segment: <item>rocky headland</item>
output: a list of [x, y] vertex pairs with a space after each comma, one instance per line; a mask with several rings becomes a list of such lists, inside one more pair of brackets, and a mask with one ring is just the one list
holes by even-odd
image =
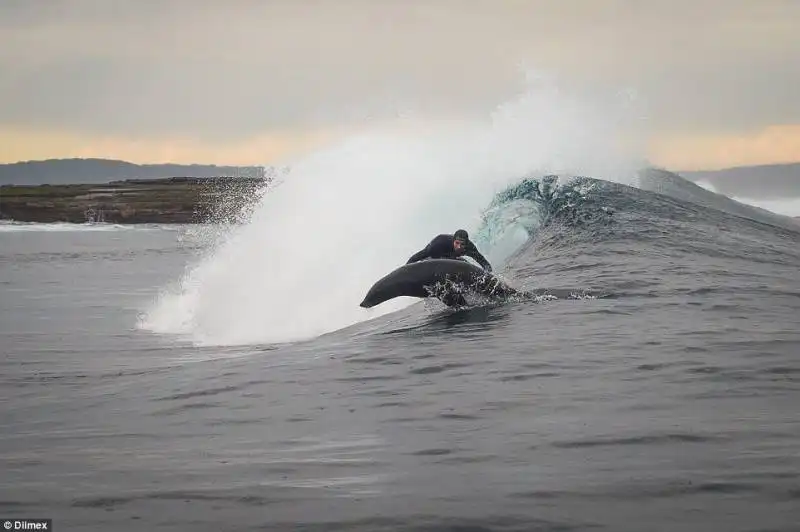
[[262, 178], [221, 177], [212, 178], [173, 177], [160, 179], [131, 179], [100, 184], [6, 185], [0, 187], [0, 219], [17, 221], [46, 223], [61, 222], [75, 223], [100, 222], [123, 224], [178, 223], [182, 224], [233, 221], [251, 205], [269, 180]]
[[232, 221], [257, 199], [264, 186], [287, 169], [255, 166], [225, 166], [194, 164], [138, 164], [112, 159], [74, 159], [27, 161], [0, 165], [0, 219], [22, 222], [66, 222], [71, 223], [102, 222], [124, 224], [151, 223], [196, 223]]

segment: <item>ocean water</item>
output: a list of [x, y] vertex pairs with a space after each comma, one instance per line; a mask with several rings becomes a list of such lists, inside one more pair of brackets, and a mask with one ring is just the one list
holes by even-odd
[[[557, 93], [509, 101], [487, 125], [417, 138], [364, 135], [296, 162], [286, 179], [263, 191], [249, 217], [232, 226], [148, 226], [0, 224], [0, 518], [52, 518], [56, 531], [249, 531], [253, 530], [458, 531], [563, 530], [751, 532], [800, 531], [800, 224], [785, 217], [732, 200], [666, 172], [639, 170], [635, 147], [612, 140], [625, 112], [596, 113]], [[357, 307], [370, 285], [428, 242], [433, 235], [465, 226], [502, 278], [517, 288], [598, 293], [604, 297], [512, 302], [451, 311], [434, 302], [400, 299], [367, 310]]]
[[160, 289], [183, 277], [188, 264], [205, 264], [233, 237], [222, 232], [214, 242], [199, 227], [49, 226], [10, 224], [0, 226], [2, 382], [0, 516], [53, 518], [55, 530], [438, 530], [793, 531], [800, 525], [800, 331], [800, 225], [753, 209], [749, 217], [725, 211], [725, 199], [671, 175], [641, 179], [640, 188], [590, 179], [556, 181], [545, 194], [530, 193], [533, 180], [520, 180], [499, 196], [475, 234], [490, 248], [519, 224], [532, 234], [503, 259], [501, 275], [516, 286], [599, 290], [609, 297], [489, 305], [455, 312], [421, 301], [307, 339], [273, 342], [216, 342], [186, 334], [186, 328], [156, 332], [150, 320], [173, 301]]

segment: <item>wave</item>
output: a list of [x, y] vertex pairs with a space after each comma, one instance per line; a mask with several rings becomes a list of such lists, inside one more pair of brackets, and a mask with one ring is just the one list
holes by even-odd
[[785, 240], [793, 240], [797, 225], [791, 220], [711, 192], [667, 171], [644, 168], [636, 148], [619, 140], [631, 137], [625, 125], [626, 105], [598, 110], [555, 90], [535, 88], [500, 106], [487, 123], [464, 124], [447, 131], [415, 131], [413, 136], [383, 132], [364, 133], [285, 165], [290, 171], [260, 196], [244, 223], [223, 233], [209, 231], [207, 251], [171, 286], [164, 287], [151, 306], [143, 310], [138, 328], [160, 334], [176, 335], [200, 345], [270, 344], [307, 340], [365, 322], [381, 328], [387, 315], [408, 308], [418, 300], [401, 297], [365, 311], [358, 305], [370, 286], [429, 242], [436, 235], [465, 227], [504, 280], [525, 290], [540, 287], [637, 293], [661, 281], [632, 282], [631, 263], [638, 263], [641, 270], [673, 275], [660, 260], [675, 261], [688, 253], [735, 257], [737, 245], [778, 261], [793, 260], [778, 241], [772, 250], [766, 243], [781, 229]]
[[794, 228], [794, 221], [784, 213], [773, 212], [757, 204], [738, 198], [732, 198], [718, 193], [710, 183], [695, 184], [676, 174], [661, 169], [648, 169], [639, 174], [638, 185], [643, 189], [667, 195], [671, 197], [761, 222], [790, 228]]
[[[297, 341], [310, 338], [382, 316], [413, 304], [417, 300], [397, 299], [367, 311], [357, 306], [372, 283], [404, 262], [439, 233], [451, 233], [460, 227], [479, 234], [485, 209], [495, 194], [532, 171], [557, 174], [583, 173], [618, 181], [633, 182], [641, 160], [635, 148], [619, 139], [634, 137], [624, 133], [628, 102], [623, 101], [618, 108], [594, 108], [554, 89], [537, 87], [500, 106], [486, 123], [459, 124], [444, 131], [413, 131], [412, 135], [388, 132], [364, 133], [285, 165], [290, 172], [261, 196], [246, 222], [212, 244], [204, 257], [192, 264], [174, 286], [165, 287], [150, 308], [145, 309], [139, 328], [162, 334], [178, 335], [200, 345], [224, 345]], [[499, 267], [509, 252], [497, 242], [481, 250]]]
[[[731, 196], [730, 199], [740, 203], [756, 207], [777, 214], [796, 218], [800, 218], [800, 197], [794, 197], [782, 199], [763, 199], [749, 198], [741, 196]], [[719, 192], [713, 184], [704, 180], [700, 180], [695, 183], [701, 187], [714, 193]]]
[[[483, 214], [481, 224], [477, 232], [476, 241], [480, 246], [494, 250], [496, 259], [504, 263], [508, 256], [536, 235], [537, 229], [557, 218], [587, 216], [591, 211], [587, 208], [591, 200], [590, 193], [600, 182], [579, 176], [546, 175], [539, 177], [528, 176], [498, 193]], [[601, 207], [600, 212], [608, 214], [608, 209]]]
[[[482, 210], [474, 238], [479, 247], [488, 250], [505, 280], [526, 290], [551, 289], [554, 293], [597, 292], [619, 296], [652, 296], [662, 281], [677, 278], [676, 260], [685, 260], [684, 273], [691, 273], [693, 263], [734, 271], [727, 261], [745, 262], [744, 272], [752, 271], [752, 262], [761, 262], [790, 268], [780, 273], [790, 280], [800, 256], [800, 227], [787, 218], [736, 202], [705, 190], [671, 173], [649, 169], [639, 173], [639, 188], [615, 182], [577, 175], [528, 175], [494, 193]], [[397, 302], [384, 307], [378, 315], [348, 321], [336, 316], [326, 322], [313, 315], [317, 335], [304, 335], [303, 339], [337, 331], [371, 318], [365, 331], [378, 332], [391, 323], [403, 330], [420, 326], [417, 318], [435, 314], [440, 308], [423, 305], [409, 323], [409, 313], [391, 319], [385, 316], [407, 307], [408, 303]], [[704, 274], [701, 268], [695, 270], [688, 290], [702, 291]], [[631, 281], [643, 273], [650, 274], [652, 282]], [[217, 255], [206, 266], [220, 267]], [[748, 282], [739, 282], [735, 288], [747, 290]], [[182, 293], [172, 301], [187, 301]], [[363, 279], [364, 287], [377, 277]], [[361, 298], [363, 291], [354, 291], [354, 297]], [[240, 328], [236, 333], [239, 339], [245, 338]], [[276, 335], [264, 334], [256, 342]], [[302, 320], [308, 317], [300, 313], [296, 318]], [[304, 324], [302, 331], [314, 330]], [[331, 263], [320, 262], [327, 269]], [[387, 263], [387, 271], [395, 266]]]
[[778, 200], [768, 200], [748, 198], [733, 196], [731, 199], [740, 203], [752, 206], [767, 211], [784, 216], [800, 218], [800, 198], [793, 198]]
[[[574, 221], [587, 222], [591, 219], [604, 220], [614, 212], [613, 206], [600, 204], [595, 200], [601, 196], [591, 195], [593, 191], [610, 190], [608, 181], [582, 176], [543, 175], [538, 177], [528, 176], [498, 193], [484, 212], [478, 238], [484, 246], [494, 246], [510, 232], [521, 230], [524, 234], [524, 240], [518, 240], [518, 245], [535, 236], [537, 228], [557, 218], [571, 217]], [[653, 168], [646, 168], [637, 173], [636, 188], [749, 219], [790, 229], [796, 229], [796, 222], [787, 215], [768, 210], [759, 206], [720, 194], [708, 183], [695, 184], [673, 173]], [[798, 204], [793, 200], [787, 200], [786, 205]]]

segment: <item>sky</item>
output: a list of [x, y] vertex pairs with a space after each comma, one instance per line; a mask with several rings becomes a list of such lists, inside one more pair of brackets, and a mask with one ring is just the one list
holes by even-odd
[[524, 88], [521, 64], [553, 77], [561, 87], [600, 101], [610, 93], [632, 94], [646, 116], [647, 158], [654, 164], [675, 170], [713, 169], [739, 165], [798, 161], [800, 151], [800, 1], [787, 0], [355, 0], [1, 0], [0, 19], [0, 162], [63, 157], [107, 157], [139, 162], [268, 164], [376, 124], [387, 124], [409, 109], [422, 123], [480, 118]]

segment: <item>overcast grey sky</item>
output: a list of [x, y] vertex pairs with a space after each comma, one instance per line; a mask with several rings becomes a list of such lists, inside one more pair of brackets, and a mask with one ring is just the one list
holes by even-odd
[[[37, 157], [63, 156], [70, 146], [80, 146], [81, 154], [111, 147], [118, 138], [138, 145], [137, 157], [147, 158], [148, 139], [170, 139], [185, 146], [223, 146], [232, 154], [245, 154], [235, 149], [261, 137], [286, 146], [327, 130], [346, 129], [367, 118], [391, 118], [399, 103], [434, 119], [483, 114], [521, 89], [520, 63], [545, 71], [572, 87], [589, 92], [635, 90], [647, 105], [650, 130], [666, 159], [684, 143], [709, 143], [723, 160], [727, 146], [755, 150], [763, 160], [800, 154], [800, 0], [562, 0], [558, 1], [442, 0], [2, 0], [0, 6], [0, 140], [17, 139], [0, 154], [0, 159], [14, 160], [38, 153]], [[781, 140], [782, 152], [764, 140], [765, 131]]]

